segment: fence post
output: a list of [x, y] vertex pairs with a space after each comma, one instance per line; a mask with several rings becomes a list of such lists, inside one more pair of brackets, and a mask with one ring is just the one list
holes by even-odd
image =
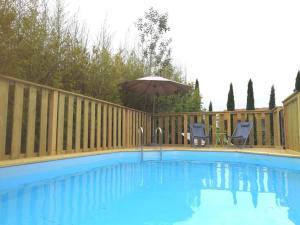
[[37, 89], [34, 87], [30, 87], [29, 90], [29, 102], [28, 106], [27, 125], [26, 145], [26, 157], [30, 157], [33, 156], [34, 152], [35, 134], [35, 130], [36, 110], [36, 103]]
[[6, 138], [7, 117], [8, 105], [8, 97], [9, 85], [8, 81], [0, 80], [0, 97], [1, 101], [0, 114], [0, 160], [5, 158], [5, 154]]
[[49, 109], [48, 128], [48, 150], [50, 155], [55, 154], [56, 152], [56, 145], [57, 127], [57, 120], [58, 102], [58, 92], [56, 91], [51, 91], [49, 99]]
[[187, 133], [188, 127], [188, 119], [187, 114], [184, 114], [184, 145], [188, 145]]

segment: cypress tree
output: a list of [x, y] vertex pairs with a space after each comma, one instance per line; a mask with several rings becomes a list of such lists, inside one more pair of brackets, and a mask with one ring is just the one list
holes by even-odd
[[195, 90], [199, 90], [199, 83], [198, 79], [196, 79], [195, 86]]
[[295, 84], [295, 90], [293, 91], [300, 91], [300, 71], [298, 71]]
[[230, 89], [228, 95], [227, 106], [227, 110], [230, 111], [234, 111], [235, 109], [235, 102], [234, 97], [233, 86], [231, 82], [230, 84]]
[[201, 99], [200, 95], [199, 84], [198, 79], [196, 79], [195, 86], [195, 88], [193, 92], [192, 93], [191, 99], [190, 99], [191, 101], [189, 105], [190, 105], [189, 110], [190, 108], [190, 111], [196, 112], [201, 110]]
[[276, 107], [275, 95], [275, 91], [274, 84], [271, 88], [270, 98], [269, 103], [269, 109], [271, 110]]
[[209, 111], [212, 112], [213, 110], [212, 102], [210, 101], [209, 107]]
[[[209, 115], [209, 129], [210, 143], [212, 143], [212, 115]], [[212, 112], [213, 110], [212, 102], [210, 100], [209, 108], [209, 112]]]
[[[274, 84], [271, 88], [270, 98], [269, 105], [269, 109], [271, 110], [276, 107], [275, 95], [275, 91]], [[273, 145], [274, 141], [274, 130], [273, 117], [273, 113], [270, 113], [270, 124], [271, 138], [271, 142]]]
[[248, 83], [247, 98], [247, 104], [246, 109], [249, 110], [255, 110], [254, 97], [253, 88], [253, 84], [251, 78]]

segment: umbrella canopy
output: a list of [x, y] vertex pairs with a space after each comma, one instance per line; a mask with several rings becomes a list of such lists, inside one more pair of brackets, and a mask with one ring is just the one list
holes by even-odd
[[132, 91], [138, 93], [142, 95], [153, 95], [166, 96], [173, 95], [179, 93], [184, 93], [191, 89], [191, 87], [187, 85], [177, 82], [158, 76], [148, 76], [139, 79], [122, 83], [121, 85], [123, 89]]

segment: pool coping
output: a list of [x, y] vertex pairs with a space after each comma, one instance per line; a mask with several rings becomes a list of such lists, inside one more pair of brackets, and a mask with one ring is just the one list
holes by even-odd
[[[188, 146], [180, 146], [182, 147], [167, 145], [169, 146], [162, 146], [163, 151], [187, 151], [210, 152], [222, 152], [245, 153], [250, 154], [263, 155], [283, 157], [296, 158], [300, 158], [300, 152], [292, 150], [288, 150], [280, 148], [251, 148], [247, 147], [245, 148], [229, 147], [223, 148], [225, 147], [206, 147], [206, 146], [199, 148], [192, 148]], [[109, 149], [94, 151], [74, 153], [69, 153], [57, 155], [51, 155], [38, 157], [24, 158], [9, 160], [0, 161], [0, 168], [5, 167], [16, 166], [21, 165], [60, 160], [97, 155], [107, 154], [111, 153], [128, 152], [133, 152], [142, 151], [138, 146], [134, 148], [129, 148]], [[161, 147], [157, 146], [145, 146], [143, 151], [159, 151]]]

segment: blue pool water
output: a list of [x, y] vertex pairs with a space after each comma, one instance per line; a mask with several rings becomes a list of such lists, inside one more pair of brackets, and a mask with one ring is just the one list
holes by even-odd
[[140, 161], [140, 154], [136, 152], [118, 153], [56, 161], [4, 168], [0, 168], [0, 225], [158, 225], [289, 225], [300, 225], [300, 159], [254, 155], [250, 154], [179, 151], [168, 151], [163, 153], [163, 160], [159, 161], [159, 152], [145, 152], [144, 162]]

